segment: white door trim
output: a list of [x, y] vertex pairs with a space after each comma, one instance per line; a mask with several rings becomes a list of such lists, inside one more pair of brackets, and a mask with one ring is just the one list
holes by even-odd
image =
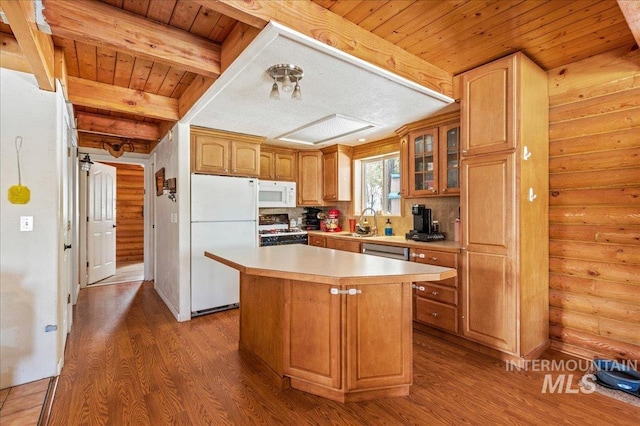
[[[79, 151], [83, 153], [79, 158], [85, 153], [89, 153], [92, 161], [142, 165], [144, 169], [145, 192], [144, 197], [144, 280], [153, 280], [154, 276], [154, 258], [153, 227], [155, 187], [155, 178], [151, 158], [126, 157], [114, 158], [100, 150], [80, 147]], [[80, 172], [79, 181], [79, 193], [80, 229], [79, 248], [80, 260], [79, 264], [80, 278], [80, 287], [83, 288], [87, 287], [87, 269], [86, 265], [87, 253], [87, 237], [86, 233], [87, 217], [87, 172]]]

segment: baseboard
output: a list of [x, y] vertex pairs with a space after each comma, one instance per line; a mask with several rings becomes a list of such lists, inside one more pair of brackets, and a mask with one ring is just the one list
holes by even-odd
[[181, 322], [190, 319], [190, 317], [187, 319], [181, 319], [181, 317], [179, 313], [171, 303], [168, 298], [154, 283], [154, 289], [176, 319], [177, 321]]
[[512, 364], [518, 364], [525, 361], [537, 358], [550, 346], [549, 341], [545, 342], [533, 351], [526, 355], [521, 357], [516, 355], [503, 352], [499, 350], [488, 347], [482, 344], [467, 339], [463, 337], [422, 324], [414, 321], [413, 326], [414, 331], [422, 332], [437, 337], [465, 348]]

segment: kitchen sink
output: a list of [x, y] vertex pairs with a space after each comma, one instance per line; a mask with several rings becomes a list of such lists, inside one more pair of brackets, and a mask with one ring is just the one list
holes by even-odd
[[363, 237], [361, 238], [374, 237], [378, 235], [373, 233], [367, 234], [352, 233], [351, 235], [354, 237]]

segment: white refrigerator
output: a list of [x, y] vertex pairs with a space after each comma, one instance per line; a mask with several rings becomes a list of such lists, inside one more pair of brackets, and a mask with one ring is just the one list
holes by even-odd
[[204, 314], [237, 307], [239, 302], [239, 271], [204, 256], [204, 252], [222, 248], [258, 247], [258, 179], [191, 174], [191, 306], [192, 316]]

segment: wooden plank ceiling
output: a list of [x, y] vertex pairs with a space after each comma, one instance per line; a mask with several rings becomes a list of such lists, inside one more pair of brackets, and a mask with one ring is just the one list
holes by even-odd
[[[254, 0], [251, 5], [260, 12], [252, 11], [244, 2], [196, 0], [43, 0], [45, 18], [51, 28], [53, 45], [62, 53], [68, 78], [68, 95], [78, 116], [81, 146], [101, 147], [101, 142], [132, 141], [137, 152], [149, 152], [157, 142], [213, 82], [225, 67], [266, 23], [265, 17], [280, 18], [300, 31], [311, 28], [312, 15], [317, 16], [312, 36], [322, 39], [316, 27], [326, 21], [327, 32], [340, 35], [340, 29], [328, 27], [344, 21], [343, 32], [352, 23], [391, 44], [389, 51], [399, 48], [443, 75], [454, 75], [516, 51], [522, 51], [542, 67], [548, 70], [620, 47], [634, 45], [639, 19], [632, 6], [626, 21], [620, 7], [627, 9], [628, 1], [604, 0], [448, 0], [444, 1], [406, 0], [314, 0], [303, 5], [286, 3], [276, 17], [273, 2]], [[38, 48], [26, 43], [11, 25], [0, 24], [0, 33], [3, 50], [2, 66], [25, 67], [25, 62], [6, 60], [18, 44], [31, 64], [44, 60], [27, 50]], [[29, 31], [29, 22], [21, 24], [20, 31]], [[11, 9], [6, 0], [1, 1], [3, 11]], [[357, 44], [358, 40], [341, 40], [345, 43]], [[46, 71], [34, 74], [46, 76]]]

